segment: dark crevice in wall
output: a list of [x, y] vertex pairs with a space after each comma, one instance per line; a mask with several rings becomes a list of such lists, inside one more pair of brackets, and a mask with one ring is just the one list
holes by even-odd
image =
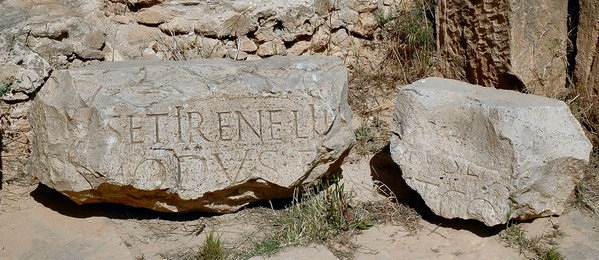
[[[429, 3], [428, 7], [425, 11], [425, 16], [430, 23], [430, 24], [432, 28], [433, 35], [433, 39], [437, 39], [437, 32], [436, 27], [437, 29], [436, 18], [436, 12], [437, 0], [430, 0]], [[436, 43], [435, 46], [436, 48]]]
[[0, 190], [3, 188], [3, 161], [1, 158], [2, 158], [3, 146], [3, 140], [4, 134], [3, 130], [0, 129]]
[[129, 3], [126, 4], [130, 12], [139, 12], [143, 9], [149, 8], [153, 6], [162, 3], [159, 1], [154, 1], [156, 2], [146, 3], [139, 3], [135, 4]]
[[498, 80], [498, 84], [497, 88], [501, 89], [516, 90], [514, 91], [524, 92], [525, 90], [525, 86], [523, 82], [516, 76], [510, 73], [504, 73], [503, 75], [499, 76]]
[[573, 76], [575, 69], [575, 60], [577, 53], [577, 46], [576, 44], [578, 29], [580, 14], [580, 4], [579, 0], [568, 0], [568, 24], [567, 22], [568, 30], [568, 35], [567, 58], [567, 71], [568, 79], [566, 83], [568, 87], [574, 87]]
[[288, 49], [292, 47], [292, 46], [298, 42], [303, 41], [311, 41], [312, 37], [312, 35], [300, 35], [295, 39], [291, 41], [287, 42], [284, 43], [285, 47]]

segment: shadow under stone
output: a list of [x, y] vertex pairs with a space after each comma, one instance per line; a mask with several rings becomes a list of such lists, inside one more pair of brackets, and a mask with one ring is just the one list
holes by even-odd
[[171, 213], [159, 212], [148, 209], [132, 207], [114, 203], [95, 203], [79, 205], [64, 195], [57, 191], [40, 183], [37, 188], [30, 193], [34, 200], [46, 207], [63, 215], [76, 218], [105, 217], [115, 219], [135, 219], [139, 220], [148, 219], [160, 219], [174, 221], [185, 221], [196, 220], [203, 217], [207, 217], [219, 215], [215, 213], [196, 212], [182, 213]]
[[[218, 213], [195, 211], [178, 213], [160, 212], [143, 208], [138, 208], [115, 203], [92, 203], [79, 205], [61, 193], [45, 185], [40, 183], [36, 189], [30, 193], [33, 199], [44, 206], [63, 215], [76, 218], [103, 217], [114, 219], [134, 219], [138, 220], [153, 219], [159, 219], [173, 221], [192, 221], [202, 218], [223, 215]], [[239, 210], [258, 208], [267, 208], [277, 210], [283, 209], [287, 207], [291, 204], [291, 199], [276, 199], [251, 203]]]
[[373, 156], [370, 162], [371, 176], [374, 182], [380, 186], [378, 187], [382, 194], [388, 196], [393, 193], [397, 198], [398, 202], [409, 206], [418, 212], [424, 220], [430, 223], [441, 227], [450, 228], [457, 230], [467, 230], [475, 234], [480, 237], [487, 237], [496, 235], [504, 229], [506, 225], [500, 225], [492, 227], [487, 226], [481, 222], [476, 220], [450, 219], [435, 215], [426, 204], [422, 197], [405, 182], [402, 176], [402, 169], [392, 159], [389, 144], [383, 150]]

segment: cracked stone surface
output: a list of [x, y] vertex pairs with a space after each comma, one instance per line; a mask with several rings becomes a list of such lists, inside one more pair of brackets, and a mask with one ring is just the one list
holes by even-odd
[[171, 212], [198, 210], [217, 212], [232, 212], [252, 202], [291, 196], [293, 188], [338, 170], [344, 156], [355, 140], [350, 124], [352, 115], [347, 102], [347, 72], [341, 60], [331, 57], [279, 57], [255, 61], [236, 62], [222, 59], [178, 62], [156, 61], [141, 61], [112, 63], [54, 72], [34, 101], [29, 116], [35, 134], [30, 170], [43, 183], [63, 193], [78, 203], [111, 202]]
[[457, 81], [438, 78], [428, 78], [399, 89], [396, 104], [394, 134], [391, 140], [391, 151], [394, 161], [399, 164], [406, 183], [420, 194], [428, 206], [435, 214], [448, 218], [476, 219], [490, 226], [505, 223], [512, 218], [522, 220], [563, 213], [567, 201], [588, 162], [591, 146], [582, 129], [564, 102], [539, 96], [523, 94], [516, 92], [483, 87]]

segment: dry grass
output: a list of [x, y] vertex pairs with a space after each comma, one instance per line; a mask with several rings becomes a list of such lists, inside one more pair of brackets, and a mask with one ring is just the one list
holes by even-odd
[[361, 126], [354, 131], [356, 136], [357, 144], [355, 150], [357, 154], [364, 155], [375, 154], [381, 151], [388, 143], [391, 133], [389, 125], [378, 117], [374, 115], [373, 117], [363, 118], [362, 121]]
[[381, 194], [384, 194], [387, 199], [383, 200], [371, 201], [360, 203], [359, 207], [363, 208], [367, 213], [369, 219], [376, 224], [389, 224], [406, 228], [409, 232], [414, 233], [422, 228], [421, 224], [422, 216], [414, 209], [404, 204], [398, 202], [397, 198], [384, 183], [377, 183], [377, 188]]
[[401, 6], [396, 6], [392, 12], [387, 14], [377, 11], [375, 14], [380, 30], [376, 37], [375, 48], [384, 54], [384, 58], [381, 63], [374, 66], [374, 70], [362, 67], [358, 67], [353, 70], [353, 83], [359, 87], [373, 85], [382, 90], [391, 90], [400, 84], [407, 84], [432, 74], [437, 57], [433, 23], [431, 21], [434, 8], [434, 1], [426, 0], [417, 0], [408, 8]]
[[165, 60], [174, 60], [178, 61], [196, 59], [200, 58], [204, 59], [215, 58], [222, 58], [224, 47], [220, 41], [216, 39], [208, 38], [197, 35], [193, 36], [185, 35], [177, 35], [173, 32], [169, 32], [170, 36], [157, 35], [153, 37], [154, 44], [152, 47], [155, 52], [161, 54]]
[[323, 241], [334, 237], [343, 231], [347, 231], [356, 228], [365, 229], [371, 226], [368, 219], [354, 210], [350, 205], [350, 199], [348, 193], [345, 192], [344, 185], [336, 182], [332, 184], [326, 181], [321, 184], [309, 189], [295, 195], [292, 205], [281, 214], [276, 221], [280, 229], [278, 236], [283, 245], [295, 245], [309, 243], [319, 240]]
[[431, 20], [434, 8], [434, 1], [426, 0], [416, 0], [410, 8], [398, 8], [390, 14], [386, 15], [377, 12], [377, 20], [381, 29], [381, 40], [385, 43], [383, 49], [386, 53], [386, 63], [391, 66], [390, 74], [394, 82], [410, 83], [432, 73], [436, 55], [436, 41], [434, 35], [435, 29]]
[[379, 29], [370, 47], [383, 56], [374, 64], [358, 61], [352, 64], [349, 93], [349, 102], [355, 114], [363, 118], [362, 126], [356, 130], [356, 136], [359, 142], [356, 147], [357, 152], [364, 155], [377, 153], [388, 141], [390, 131], [388, 126], [377, 122], [380, 114], [392, 107], [396, 87], [414, 82], [419, 79], [434, 75], [438, 58], [432, 18], [434, 7], [433, 1], [427, 0], [417, 0], [407, 9], [405, 5], [397, 6], [389, 13], [378, 12], [374, 13], [378, 23]]
[[557, 229], [552, 230], [539, 236], [530, 236], [518, 225], [510, 224], [500, 235], [502, 239], [508, 246], [516, 248], [519, 250], [520, 254], [529, 259], [558, 260], [564, 259], [562, 255], [557, 251], [556, 247], [558, 239], [563, 236], [563, 233]]
[[569, 106], [573, 114], [581, 124], [587, 136], [593, 145], [593, 149], [590, 156], [589, 166], [586, 170], [582, 179], [576, 187], [575, 194], [574, 206], [579, 209], [589, 212], [599, 217], [599, 108], [599, 100], [585, 100], [584, 96], [579, 93], [581, 90], [573, 86], [567, 96], [564, 98]]
[[599, 217], [599, 148], [595, 146], [594, 151], [591, 156], [590, 164], [583, 178], [580, 182], [576, 187], [575, 194], [575, 198], [574, 205], [579, 209], [589, 212], [598, 217]]
[[[356, 247], [350, 239], [358, 233], [371, 227], [376, 224], [387, 224], [404, 226], [408, 230], [414, 232], [419, 229], [421, 217], [412, 209], [404, 205], [396, 203], [395, 197], [391, 194], [388, 200], [354, 203], [351, 200], [349, 193], [345, 191], [343, 185], [334, 180], [329, 181], [325, 180], [318, 185], [296, 192], [291, 204], [284, 210], [274, 210], [262, 209], [263, 214], [256, 215], [253, 221], [265, 224], [256, 233], [251, 235], [249, 246], [238, 242], [234, 247], [224, 246], [232, 249], [229, 255], [237, 259], [247, 259], [253, 256], [270, 256], [277, 253], [286, 247], [318, 243], [326, 245], [336, 256], [342, 259], [352, 259]], [[263, 213], [268, 210], [268, 214]]]

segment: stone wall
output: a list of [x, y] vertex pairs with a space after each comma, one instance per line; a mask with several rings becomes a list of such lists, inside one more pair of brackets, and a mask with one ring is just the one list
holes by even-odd
[[470, 83], [507, 89], [523, 90], [530, 93], [554, 97], [565, 90], [567, 74], [567, 53], [568, 31], [567, 26], [568, 0], [529, 1], [503, 0], [499, 1], [489, 0], [472, 1], [464, 0], [445, 0], [438, 2], [436, 13], [437, 19], [438, 47], [445, 62], [443, 71], [446, 77], [469, 81]]
[[599, 131], [599, 6], [596, 1], [590, 0], [580, 0], [580, 16], [577, 30], [576, 49], [577, 51], [575, 59], [574, 81], [582, 100], [583, 110], [588, 110], [586, 114], [590, 124], [595, 128], [595, 131]]

